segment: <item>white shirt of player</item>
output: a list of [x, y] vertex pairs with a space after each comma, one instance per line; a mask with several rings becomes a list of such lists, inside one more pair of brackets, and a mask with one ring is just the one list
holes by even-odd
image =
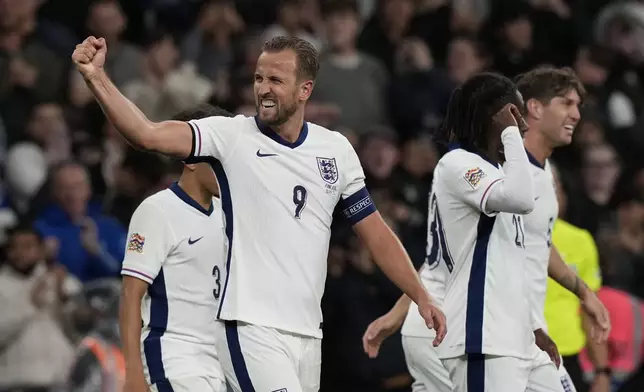
[[238, 116], [233, 118], [213, 117], [188, 122], [193, 130], [193, 149], [189, 162], [206, 161], [213, 166], [220, 185], [227, 238], [227, 255], [225, 281], [217, 316], [224, 320], [234, 320], [277, 329], [306, 336], [322, 338], [320, 304], [326, 279], [328, 251], [333, 213], [338, 203], [348, 219], [354, 224], [375, 211], [375, 207], [365, 187], [364, 174], [357, 156], [347, 139], [340, 134], [310, 123], [305, 123], [297, 141], [290, 143], [252, 117]]
[[434, 229], [430, 230], [431, 252], [435, 252], [447, 270], [443, 308], [447, 321], [448, 333], [438, 349], [440, 358], [450, 358], [472, 353], [529, 358], [534, 340], [533, 333], [529, 327], [532, 323], [525, 285], [524, 229], [522, 215], [483, 211], [490, 189], [504, 177], [502, 169], [478, 155], [456, 147], [441, 158], [434, 172], [433, 189], [430, 202], [435, 211], [433, 221]]
[[126, 251], [121, 274], [135, 277], [151, 284], [142, 302], [142, 316], [144, 324], [141, 338], [143, 362], [148, 382], [153, 383], [169, 378], [200, 376], [211, 376], [224, 379], [215, 348], [215, 318], [218, 298], [223, 288], [224, 242], [223, 224], [219, 199], [213, 199], [213, 204], [208, 211], [203, 208], [177, 185], [173, 184], [170, 188], [159, 192], [145, 199], [133, 214], [130, 224]]
[[531, 164], [531, 169], [535, 193], [535, 206], [532, 212], [523, 216], [525, 229], [525, 247], [527, 260], [526, 271], [531, 293], [530, 299], [533, 312], [533, 329], [541, 328], [547, 331], [547, 325], [545, 320], [544, 311], [548, 272], [548, 267], [551, 243], [551, 234], [554, 223], [558, 215], [558, 205], [552, 172], [548, 161], [543, 165], [528, 153], [528, 158]]
[[[450, 272], [448, 268], [449, 264], [445, 263], [441, 251], [441, 247], [439, 243], [440, 237], [437, 232], [439, 220], [438, 211], [436, 207], [436, 202], [432, 203], [433, 194], [430, 194], [428, 220], [427, 243], [427, 254], [424, 265], [420, 268], [419, 275], [423, 285], [431, 295], [436, 304], [440, 307], [442, 306], [445, 294], [445, 285], [446, 279]], [[425, 322], [419, 314], [417, 304], [412, 301], [401, 330], [401, 334], [405, 336], [430, 338], [434, 338], [436, 334], [435, 330], [427, 328]]]

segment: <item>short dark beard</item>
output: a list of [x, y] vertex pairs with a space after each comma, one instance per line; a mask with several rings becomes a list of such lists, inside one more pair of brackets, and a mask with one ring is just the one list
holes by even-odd
[[[279, 126], [287, 122], [293, 115], [297, 110], [297, 105], [296, 103], [290, 106], [283, 106], [279, 108], [275, 120], [265, 122], [266, 125], [273, 127]], [[257, 110], [259, 113], [259, 104]]]

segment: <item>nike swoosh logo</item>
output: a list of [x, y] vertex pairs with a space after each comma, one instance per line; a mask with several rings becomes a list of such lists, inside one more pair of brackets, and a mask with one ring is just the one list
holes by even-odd
[[540, 195], [539, 197], [534, 198], [535, 202], [536, 201], [540, 199]]
[[203, 236], [198, 238], [194, 240], [193, 241], [190, 237], [187, 244], [192, 245], [194, 244], [203, 238]]
[[277, 156], [277, 154], [269, 153], [261, 153], [259, 149], [258, 149], [256, 153], [257, 157], [266, 157]]

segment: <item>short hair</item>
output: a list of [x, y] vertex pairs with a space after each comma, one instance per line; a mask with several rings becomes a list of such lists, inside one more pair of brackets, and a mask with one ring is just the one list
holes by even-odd
[[273, 53], [280, 52], [286, 50], [292, 50], [297, 55], [297, 69], [298, 79], [309, 79], [315, 81], [319, 68], [318, 52], [311, 43], [303, 39], [297, 37], [283, 36], [277, 36], [266, 41], [262, 48], [262, 52]]
[[359, 8], [357, 0], [328, 0], [321, 3], [321, 13], [323, 17], [327, 17], [334, 14], [343, 13], [352, 13], [359, 17], [360, 13]]
[[477, 56], [483, 59], [489, 59], [490, 55], [489, 49], [485, 43], [474, 34], [461, 32], [462, 33], [457, 33], [451, 37], [450, 42], [459, 41], [465, 41], [469, 43], [473, 48]]
[[44, 238], [41, 232], [36, 229], [31, 222], [27, 222], [23, 221], [24, 222], [20, 222], [6, 230], [6, 236], [10, 239], [19, 234], [29, 234], [33, 235], [37, 238], [38, 242], [43, 242]]
[[515, 84], [508, 78], [497, 73], [485, 72], [474, 75], [453, 91], [449, 103], [446, 117], [435, 134], [435, 140], [437, 144], [444, 148], [451, 142], [456, 142], [468, 149], [483, 151], [487, 148], [489, 135], [493, 116], [509, 102], [519, 106], [520, 102]]
[[535, 99], [545, 105], [549, 104], [553, 98], [563, 96], [572, 90], [576, 90], [583, 103], [586, 93], [583, 84], [574, 71], [574, 70], [568, 67], [559, 68], [547, 66], [538, 67], [518, 76], [515, 80], [518, 88], [523, 97], [525, 102], [531, 99]]
[[53, 165], [50, 169], [50, 177], [52, 181], [52, 186], [55, 182], [55, 180], [58, 175], [63, 169], [72, 168], [78, 168], [82, 170], [87, 180], [91, 185], [91, 175], [87, 167], [79, 161], [72, 159], [67, 159], [69, 160], [64, 160]]
[[172, 119], [176, 121], [182, 121], [186, 122], [195, 119], [199, 119], [216, 116], [227, 117], [235, 117], [232, 113], [222, 108], [211, 105], [206, 103], [202, 103], [195, 107], [190, 109], [184, 110], [176, 114]]

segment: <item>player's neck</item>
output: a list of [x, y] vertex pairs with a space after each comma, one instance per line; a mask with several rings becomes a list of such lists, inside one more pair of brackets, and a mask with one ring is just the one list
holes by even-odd
[[178, 182], [179, 187], [191, 198], [195, 201], [202, 207], [206, 210], [209, 210], [211, 206], [213, 194], [195, 180], [191, 178], [187, 178], [186, 176], [181, 176]]
[[287, 121], [280, 125], [271, 128], [283, 139], [291, 143], [297, 142], [304, 124], [304, 118], [302, 109], [298, 109]]
[[553, 149], [548, 141], [544, 138], [542, 133], [537, 131], [532, 132], [528, 131], [526, 134], [524, 141], [524, 145], [526, 149], [537, 161], [543, 165], [545, 165], [546, 160], [552, 155]]

